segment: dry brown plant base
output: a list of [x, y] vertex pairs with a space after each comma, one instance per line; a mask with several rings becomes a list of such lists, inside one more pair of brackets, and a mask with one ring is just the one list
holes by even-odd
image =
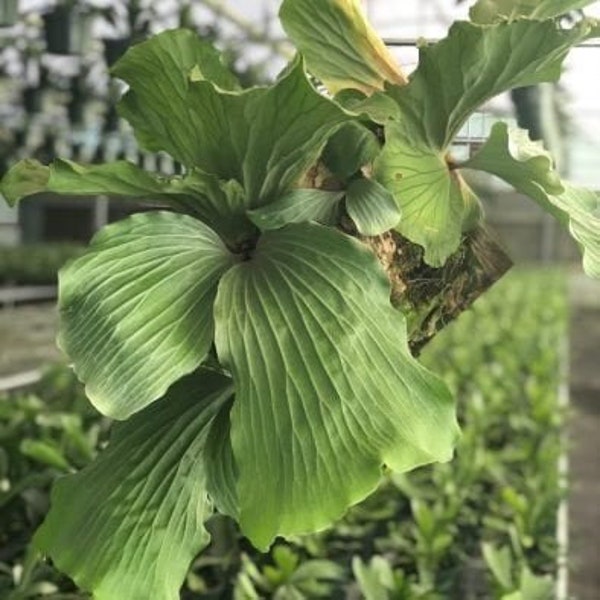
[[343, 219], [341, 227], [343, 231], [357, 238], [373, 250], [386, 272], [391, 282], [391, 303], [407, 315], [410, 351], [414, 356], [418, 356], [423, 348], [437, 333], [471, 306], [475, 300], [503, 276], [512, 267], [512, 262], [492, 233], [481, 225], [464, 235], [460, 247], [441, 268], [433, 268], [423, 261], [423, 248], [392, 230], [378, 236], [371, 237], [359, 235], [350, 219]]

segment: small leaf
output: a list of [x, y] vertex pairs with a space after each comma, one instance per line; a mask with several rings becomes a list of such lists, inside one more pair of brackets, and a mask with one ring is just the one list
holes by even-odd
[[381, 92], [376, 92], [370, 96], [366, 96], [362, 93], [356, 90], [347, 89], [340, 92], [335, 96], [335, 100], [344, 108], [349, 111], [361, 116], [365, 115], [369, 120], [382, 125], [391, 119], [397, 121], [400, 117], [400, 109], [397, 103], [388, 94]]
[[322, 159], [329, 170], [341, 179], [346, 179], [359, 171], [365, 165], [373, 162], [380, 151], [381, 146], [375, 134], [358, 122], [349, 122], [330, 138], [323, 152]]
[[406, 80], [398, 64], [382, 40], [366, 20], [359, 0], [283, 0], [279, 15], [285, 31], [305, 58], [310, 71], [323, 82], [330, 92], [335, 93], [342, 89], [353, 88], [369, 94], [377, 90], [383, 90], [387, 82], [398, 84], [404, 84]]
[[294, 552], [289, 546], [279, 545], [272, 548], [272, 554], [274, 562], [281, 572], [284, 580], [288, 580], [298, 565], [300, 559], [297, 553]]
[[274, 202], [260, 208], [247, 212], [248, 216], [252, 222], [262, 230], [277, 229], [287, 224], [314, 221], [324, 224], [334, 224], [337, 220], [338, 205], [345, 192], [341, 191], [334, 192], [317, 189], [296, 189], [289, 192]]
[[413, 517], [421, 535], [427, 540], [430, 541], [434, 539], [436, 531], [436, 522], [434, 513], [426, 503], [413, 498], [411, 502], [411, 508]]
[[511, 21], [521, 17], [541, 20], [554, 18], [565, 14], [571, 11], [581, 9], [588, 5], [593, 4], [595, 0], [478, 0], [469, 11], [470, 20], [475, 23], [488, 25], [506, 20]]
[[399, 472], [430, 462], [450, 459], [457, 432], [453, 400], [446, 386], [411, 357], [407, 346], [405, 317], [390, 305], [390, 283], [374, 255], [358, 241], [331, 228], [305, 223], [263, 233], [251, 259], [232, 268], [220, 282], [215, 307], [217, 353], [221, 362], [233, 375], [237, 395], [231, 411], [231, 439], [238, 476], [239, 519], [243, 531], [259, 548], [266, 548], [276, 535], [290, 535], [323, 529], [373, 490], [379, 482], [384, 464]]
[[547, 576], [535, 576], [528, 567], [524, 565], [521, 576], [520, 589], [523, 600], [552, 600], [555, 596], [554, 583], [551, 577]]
[[61, 271], [59, 277], [60, 345], [74, 363], [75, 372], [86, 385], [86, 392], [91, 401], [102, 413], [117, 419], [124, 419], [163, 395], [171, 384], [200, 365], [207, 355], [213, 340], [212, 306], [220, 277], [235, 261], [215, 233], [199, 221], [186, 216], [163, 212], [137, 214], [107, 227], [95, 236], [88, 251]]
[[57, 445], [50, 441], [31, 439], [23, 439], [19, 446], [21, 453], [43, 464], [54, 467], [64, 472], [68, 472], [71, 468], [71, 466]]
[[360, 234], [370, 236], [375, 236], [394, 228], [399, 222], [401, 215], [400, 211], [392, 193], [376, 181], [367, 179], [359, 179], [352, 182], [348, 188], [346, 200], [346, 207], [348, 214], [354, 222]]
[[394, 573], [390, 564], [384, 557], [378, 556], [373, 556], [368, 564], [363, 562], [360, 557], [355, 556], [352, 561], [352, 570], [360, 589], [366, 600], [388, 600], [391, 594], [394, 590]]
[[579, 188], [560, 180], [555, 170], [550, 156], [539, 142], [530, 141], [527, 131], [509, 127], [503, 123], [497, 123], [493, 129], [489, 138], [476, 155], [464, 163], [461, 167], [482, 170], [499, 177], [535, 201], [564, 225], [569, 227], [571, 234], [583, 248], [583, 264], [585, 272], [592, 277], [600, 278], [600, 197], [593, 191]]
[[482, 543], [482, 552], [486, 563], [492, 572], [497, 581], [505, 591], [510, 591], [514, 589], [514, 581], [512, 572], [513, 568], [513, 562], [510, 549], [506, 546], [499, 548], [489, 543]]
[[236, 180], [224, 181], [220, 180], [216, 177], [195, 169], [183, 177], [170, 178], [165, 197], [161, 197], [181, 211], [197, 217], [219, 234], [230, 246], [235, 248], [257, 233], [255, 228], [246, 215], [248, 200], [241, 185]]
[[296, 584], [308, 580], [328, 580], [332, 581], [344, 579], [344, 571], [343, 567], [335, 562], [327, 560], [320, 560], [316, 559], [303, 562], [298, 566], [292, 577], [292, 582]]
[[205, 371], [191, 375], [176, 383], [164, 397], [126, 422], [115, 425], [109, 445], [94, 462], [77, 474], [60, 479], [53, 488], [50, 511], [33, 541], [41, 551], [50, 555], [57, 567], [71, 576], [81, 588], [94, 592], [96, 600], [113, 600], [120, 598], [130, 600], [176, 600], [192, 559], [209, 541], [203, 523], [213, 512], [205, 488], [206, 472], [205, 455], [208, 436], [214, 417], [233, 394], [229, 378]]

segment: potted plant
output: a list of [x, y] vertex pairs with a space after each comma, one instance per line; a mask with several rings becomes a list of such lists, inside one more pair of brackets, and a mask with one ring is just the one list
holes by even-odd
[[[60, 272], [60, 347], [69, 355], [94, 407], [117, 421], [110, 444], [89, 467], [56, 483], [50, 512], [35, 538], [36, 546], [98, 600], [174, 599], [192, 559], [210, 540], [202, 523], [217, 511], [235, 518], [253, 545], [265, 550], [275, 538], [323, 529], [376, 488], [384, 469], [402, 472], [430, 462], [450, 460], [458, 433], [454, 401], [447, 385], [415, 359], [421, 347], [508, 268], [508, 260], [486, 233], [481, 204], [462, 174], [470, 168], [497, 175], [539, 204], [568, 228], [583, 250], [585, 271], [600, 277], [600, 226], [597, 194], [561, 180], [548, 153], [524, 133], [499, 122], [477, 154], [461, 162], [451, 156], [452, 141], [472, 112], [491, 97], [514, 88], [557, 79], [569, 48], [599, 34], [596, 21], [585, 19], [565, 30], [557, 17], [578, 2], [476, 2], [469, 21], [455, 23], [444, 41], [421, 46], [419, 68], [408, 78], [362, 15], [359, 0], [285, 0], [280, 9], [281, 22], [300, 53], [270, 86], [241, 89], [212, 46], [187, 30], [168, 31], [131, 48], [112, 70], [130, 86], [119, 105], [144, 151], [165, 152], [186, 168], [183, 174], [166, 178], [126, 161], [89, 166], [58, 159], [48, 166], [28, 159], [15, 165], [3, 179], [2, 192], [10, 203], [43, 190], [63, 194], [124, 196], [159, 202], [165, 209], [132, 216], [99, 232], [87, 252]], [[312, 84], [314, 77], [328, 90], [324, 95]]]

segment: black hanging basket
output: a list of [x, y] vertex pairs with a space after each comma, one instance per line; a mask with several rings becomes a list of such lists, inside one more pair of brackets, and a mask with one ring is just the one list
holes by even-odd
[[18, 4], [19, 0], [0, 0], [0, 27], [11, 27], [15, 25], [17, 21], [18, 17]]
[[126, 38], [107, 39], [103, 39], [104, 49], [104, 55], [106, 63], [109, 67], [113, 66], [118, 60], [127, 50], [131, 44], [131, 37], [124, 37]]
[[28, 116], [41, 112], [42, 108], [43, 89], [40, 87], [28, 86], [23, 89], [22, 96], [23, 107]]
[[75, 11], [69, 6], [58, 5], [52, 11], [43, 15], [46, 46], [46, 51], [51, 54], [68, 55], [75, 55], [82, 54], [86, 49], [90, 40], [90, 22], [88, 16]]

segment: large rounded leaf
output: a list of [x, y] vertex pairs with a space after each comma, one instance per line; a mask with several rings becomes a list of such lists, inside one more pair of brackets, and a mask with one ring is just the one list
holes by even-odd
[[238, 475], [239, 518], [243, 530], [258, 547], [266, 547], [276, 534], [289, 535], [324, 528], [377, 486], [383, 464], [401, 472], [432, 461], [450, 459], [457, 432], [453, 401], [445, 385], [410, 356], [407, 346], [405, 321], [401, 313], [392, 308], [389, 301], [390, 285], [374, 255], [357, 241], [334, 230], [314, 224], [297, 224], [263, 234], [251, 260], [233, 267], [221, 280], [215, 305], [216, 343], [220, 360], [231, 370], [237, 391], [231, 414], [231, 439]]
[[183, 379], [172, 387], [166, 396], [127, 421], [116, 425], [107, 449], [83, 471], [59, 480], [52, 493], [50, 512], [34, 539], [39, 549], [50, 555], [57, 567], [70, 575], [82, 588], [93, 591], [96, 600], [176, 600], [192, 558], [209, 542], [203, 523], [213, 512], [206, 491], [207, 468], [206, 453], [219, 438], [211, 430], [216, 414], [225, 409], [232, 392], [231, 379], [214, 373], [200, 371]]
[[136, 215], [106, 228], [95, 237], [88, 252], [61, 271], [59, 281], [60, 330], [58, 343], [73, 361], [76, 373], [85, 384], [88, 397], [102, 413], [122, 420], [163, 395], [171, 384], [200, 365], [207, 355], [213, 340], [212, 306], [219, 277], [233, 264], [234, 258], [211, 229], [191, 217], [163, 212]]

